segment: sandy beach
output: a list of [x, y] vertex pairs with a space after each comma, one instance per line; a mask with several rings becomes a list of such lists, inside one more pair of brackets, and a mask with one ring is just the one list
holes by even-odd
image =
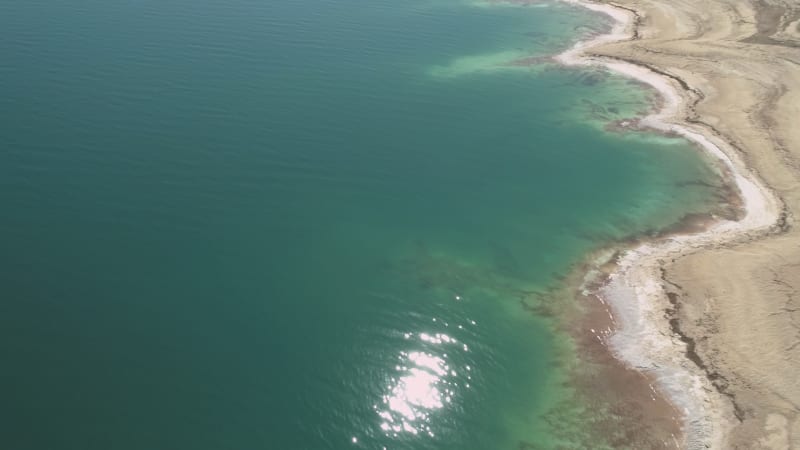
[[573, 2], [612, 16], [618, 23], [612, 33], [580, 44], [558, 57], [563, 64], [599, 64], [653, 86], [664, 98], [662, 111], [641, 121], [640, 126], [685, 136], [713, 157], [739, 190], [742, 212], [739, 221], [720, 220], [701, 233], [666, 237], [641, 245], [622, 254], [608, 282], [593, 294], [610, 305], [619, 328], [608, 343], [623, 361], [655, 377], [661, 389], [684, 414], [685, 448], [787, 449], [800, 446], [800, 302], [796, 294], [800, 284], [800, 242], [792, 220], [800, 204], [800, 92], [800, 6], [777, 0], [764, 1], [712, 0], [704, 2], [649, 0], [622, 0], [618, 2]]

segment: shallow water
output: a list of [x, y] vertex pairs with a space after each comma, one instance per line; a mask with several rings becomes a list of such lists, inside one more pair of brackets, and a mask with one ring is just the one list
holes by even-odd
[[77, 4], [37, 1], [0, 4], [0, 98], [4, 133], [0, 133], [0, 202], [7, 209], [0, 223], [5, 258], [0, 271], [6, 294], [0, 305], [0, 354], [4, 361], [0, 441], [13, 449], [278, 449], [516, 449], [522, 441], [546, 448], [587, 438], [586, 406], [569, 385], [569, 369], [580, 363], [570, 339], [558, 331], [559, 304], [549, 295], [587, 251], [631, 235], [656, 230], [717, 203], [718, 178], [685, 141], [640, 133], [606, 133], [606, 123], [646, 112], [652, 100], [638, 85], [595, 69], [569, 70], [549, 65], [508, 67], [505, 60], [552, 55], [580, 38], [609, 28], [608, 19], [556, 3], [533, 8], [450, 0], [261, 2], [250, 0], [224, 2], [87, 1]]

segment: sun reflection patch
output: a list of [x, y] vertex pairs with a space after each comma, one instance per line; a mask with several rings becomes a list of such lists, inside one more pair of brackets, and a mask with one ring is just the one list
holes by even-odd
[[[431, 414], [453, 402], [456, 394], [455, 389], [458, 385], [455, 380], [459, 375], [456, 369], [449, 365], [446, 352], [430, 351], [430, 347], [459, 344], [456, 339], [442, 333], [419, 333], [416, 337], [427, 348], [423, 350], [405, 351], [398, 356], [399, 362], [395, 368], [397, 375], [390, 378], [390, 382], [382, 399], [382, 404], [374, 407], [381, 420], [380, 427], [385, 434], [396, 437], [403, 433], [415, 435], [423, 433], [434, 437], [434, 432], [431, 425]], [[466, 379], [471, 379], [469, 372], [472, 368], [467, 368]], [[408, 340], [413, 336], [407, 333], [403, 337]]]

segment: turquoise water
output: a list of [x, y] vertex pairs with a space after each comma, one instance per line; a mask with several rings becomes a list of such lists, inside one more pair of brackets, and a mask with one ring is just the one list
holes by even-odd
[[[9, 449], [478, 449], [553, 448], [593, 437], [581, 399], [568, 384], [568, 369], [581, 359], [548, 310], [564, 306], [538, 294], [553, 291], [586, 252], [630, 235], [655, 230], [716, 203], [716, 176], [685, 141], [636, 133], [604, 132], [605, 123], [647, 111], [650, 94], [623, 79], [593, 69], [569, 70], [547, 65], [508, 67], [507, 61], [554, 54], [582, 36], [608, 29], [608, 20], [568, 6], [515, 7], [454, 0], [273, 2], [252, 0], [31, 2], [0, 2], [0, 184], [3, 299], [0, 303], [1, 376], [0, 444]], [[573, 419], [568, 430], [544, 418], [550, 414]]]

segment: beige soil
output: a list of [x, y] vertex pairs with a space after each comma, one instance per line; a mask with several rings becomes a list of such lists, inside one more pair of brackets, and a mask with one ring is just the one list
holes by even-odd
[[708, 248], [664, 262], [664, 283], [676, 307], [668, 313], [672, 327], [686, 344], [689, 359], [709, 378], [729, 408], [723, 448], [760, 449], [800, 448], [800, 232], [792, 221], [800, 209], [800, 28], [800, 3], [783, 0], [618, 0], [605, 3], [636, 11], [637, 23], [634, 41], [605, 43], [591, 48], [588, 53], [643, 65], [669, 77], [683, 88], [689, 102], [685, 119], [691, 126], [729, 142], [745, 165], [776, 193], [786, 208], [777, 232]]

